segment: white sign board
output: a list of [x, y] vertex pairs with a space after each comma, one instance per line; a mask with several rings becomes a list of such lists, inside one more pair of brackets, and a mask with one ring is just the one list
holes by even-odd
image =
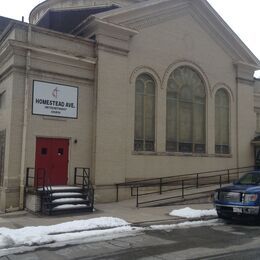
[[34, 81], [33, 86], [33, 95], [32, 110], [32, 114], [37, 115], [42, 115], [59, 117], [72, 118], [78, 118], [78, 88], [74, 87], [45, 82], [38, 81]]

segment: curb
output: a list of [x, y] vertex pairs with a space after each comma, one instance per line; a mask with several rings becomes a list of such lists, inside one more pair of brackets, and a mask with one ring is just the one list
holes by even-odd
[[217, 216], [203, 216], [205, 217], [195, 218], [183, 218], [169, 219], [157, 220], [151, 221], [135, 222], [131, 223], [131, 226], [144, 227], [150, 226], [153, 225], [162, 225], [177, 224], [185, 222], [203, 221], [211, 220], [215, 219], [219, 219], [218, 218]]

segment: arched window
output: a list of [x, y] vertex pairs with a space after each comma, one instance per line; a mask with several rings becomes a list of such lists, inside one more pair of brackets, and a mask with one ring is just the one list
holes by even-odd
[[226, 90], [222, 88], [217, 91], [215, 97], [215, 153], [220, 154], [228, 154], [230, 153], [229, 142], [229, 96]]
[[135, 87], [135, 126], [134, 149], [136, 151], [154, 151], [155, 137], [155, 83], [151, 76], [147, 74], [142, 74], [137, 77]]
[[167, 85], [167, 112], [166, 135], [166, 151], [183, 152], [205, 153], [205, 104], [206, 98], [205, 89], [205, 85], [200, 75], [193, 69], [187, 66], [181, 66], [173, 71], [170, 76]]

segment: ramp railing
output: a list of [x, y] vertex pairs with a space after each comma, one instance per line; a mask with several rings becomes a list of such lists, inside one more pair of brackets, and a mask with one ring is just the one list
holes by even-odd
[[[189, 174], [170, 176], [156, 178], [146, 179], [139, 180], [116, 184], [116, 200], [119, 201], [120, 193], [120, 188], [129, 188], [131, 192], [131, 196], [136, 196], [136, 207], [143, 206], [150, 204], [154, 204], [165, 203], [169, 202], [170, 200], [181, 199], [192, 195], [196, 195], [205, 192], [198, 189], [204, 187], [208, 187], [212, 186], [217, 185], [221, 187], [224, 184], [229, 183], [239, 178], [240, 175], [250, 171], [254, 170], [254, 166], [245, 166], [247, 167], [232, 168], [214, 171], [198, 172]], [[161, 195], [168, 192], [172, 192], [175, 195], [166, 197], [159, 197], [155, 199], [148, 199], [144, 201], [141, 201], [141, 198], [146, 197], [146, 198], [156, 194]], [[192, 189], [197, 191], [192, 193], [186, 192]]]

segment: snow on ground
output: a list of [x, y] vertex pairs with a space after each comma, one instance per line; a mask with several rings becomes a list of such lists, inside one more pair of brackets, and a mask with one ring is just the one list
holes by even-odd
[[149, 227], [134, 227], [127, 222], [119, 218], [107, 217], [101, 217], [85, 220], [79, 220], [48, 226], [44, 226], [26, 227], [18, 229], [0, 228], [0, 257], [2, 256], [36, 250], [37, 248], [46, 247], [59, 247], [67, 245], [86, 243], [91, 243], [97, 241], [109, 240], [121, 237], [133, 236], [140, 232], [147, 230], [171, 230], [177, 228], [185, 228], [203, 226], [210, 226], [219, 225], [218, 220], [200, 221], [189, 221], [177, 224], [165, 225], [153, 225]]
[[205, 216], [217, 216], [217, 213], [215, 209], [203, 210], [197, 210], [187, 207], [185, 208], [171, 211], [168, 215], [181, 217], [188, 218], [197, 218]]
[[[46, 189], [51, 189], [52, 191], [67, 190], [72, 190], [70, 189], [77, 190], [81, 190], [82, 188], [83, 187], [73, 186], [46, 186], [45, 185]], [[38, 191], [42, 191], [44, 189], [42, 188], [38, 188]]]
[[[33, 245], [40, 245], [44, 244], [53, 243], [57, 241], [68, 240], [78, 238], [82, 235], [86, 236], [86, 232], [90, 232], [87, 234], [96, 235], [101, 235], [99, 231], [93, 229], [102, 229], [109, 228], [108, 231], [113, 232], [113, 228], [119, 228], [114, 230], [116, 232], [125, 232], [129, 228], [131, 228], [127, 222], [123, 220], [118, 218], [108, 217], [100, 217], [87, 220], [81, 220], [63, 223], [61, 224], [46, 226], [26, 227], [19, 229], [0, 228], [0, 248], [12, 247], [26, 245], [30, 246]], [[74, 232], [74, 234], [67, 234], [70, 232]], [[106, 230], [102, 230], [103, 232]], [[93, 232], [90, 231], [93, 230]]]
[[137, 227], [124, 226], [120, 227], [113, 228], [106, 230], [97, 230], [96, 229], [94, 233], [93, 230], [80, 232], [75, 233], [75, 235], [68, 233], [61, 235], [56, 235], [61, 237], [56, 237], [58, 242], [51, 243], [42, 245], [28, 246], [25, 245], [2, 249], [0, 249], [0, 257], [9, 255], [16, 254], [33, 251], [42, 248], [42, 247], [47, 248], [56, 248], [63, 247], [69, 245], [76, 245], [92, 243], [96, 242], [105, 241], [116, 239], [124, 237], [136, 236], [137, 233], [143, 231], [145, 228]]

